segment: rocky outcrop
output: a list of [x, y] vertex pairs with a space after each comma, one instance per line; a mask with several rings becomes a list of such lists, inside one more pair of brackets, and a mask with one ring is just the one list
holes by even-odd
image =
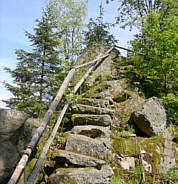
[[153, 98], [150, 98], [143, 104], [139, 110], [133, 113], [133, 119], [138, 128], [147, 135], [150, 136], [156, 135], [171, 139], [172, 137], [168, 130], [168, 126], [167, 115], [165, 109], [163, 105], [159, 99], [155, 97], [151, 97]]
[[62, 167], [53, 172], [53, 174], [49, 176], [48, 183], [58, 183], [65, 184], [69, 183], [82, 184], [110, 184], [111, 178], [113, 174], [112, 168], [108, 164], [111, 158], [111, 154], [110, 127], [112, 123], [112, 116], [114, 115], [114, 111], [109, 108], [109, 102], [104, 100], [98, 99], [89, 99], [85, 98], [84, 100], [80, 100], [80, 102], [85, 104], [77, 104], [73, 107], [73, 111], [77, 113], [72, 115], [72, 121], [74, 126], [70, 132], [70, 135], [67, 136], [64, 150], [59, 150], [54, 152], [52, 156], [53, 160], [58, 166], [54, 167]]
[[[171, 169], [176, 169], [176, 164], [178, 160], [177, 147], [175, 143], [169, 140], [169, 133], [166, 114], [160, 100], [156, 98], [152, 98], [145, 101], [144, 95], [130, 80], [135, 80], [134, 69], [133, 65], [127, 65], [124, 61], [120, 67], [118, 57], [115, 66], [118, 66], [118, 73], [113, 70], [114, 62], [112, 59], [117, 55], [117, 51], [113, 51], [109, 57], [103, 59], [103, 63], [99, 62], [98, 66], [88, 80], [85, 88], [92, 84], [86, 93], [81, 95], [75, 100], [76, 104], [72, 107], [66, 119], [71, 120], [70, 125], [66, 124], [67, 132], [62, 133], [58, 132], [53, 144], [51, 145], [49, 153], [43, 168], [43, 172], [39, 173], [38, 183], [63, 184], [86, 184], [135, 183], [159, 183], [163, 183], [160, 178]], [[91, 50], [84, 54], [78, 59], [77, 64], [83, 64], [96, 57], [100, 53], [105, 53], [106, 49], [97, 48], [94, 52]], [[87, 66], [76, 71], [77, 73], [74, 83], [78, 80], [87, 69]], [[70, 113], [74, 113], [70, 117], [69, 116]], [[148, 136], [157, 135], [149, 138], [148, 137]], [[114, 174], [116, 176], [111, 179]], [[145, 174], [145, 182], [143, 180]]]
[[30, 140], [34, 131], [38, 126], [39, 125], [39, 121], [29, 118], [28, 117], [25, 113], [14, 110], [6, 109], [0, 109], [0, 183], [3, 184], [7, 183], [7, 179], [11, 174], [17, 162], [20, 157], [20, 152], [24, 147]]

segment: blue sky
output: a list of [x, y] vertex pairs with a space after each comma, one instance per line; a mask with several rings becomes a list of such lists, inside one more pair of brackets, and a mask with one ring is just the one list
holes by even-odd
[[[15, 49], [20, 49], [29, 50], [30, 44], [24, 34], [24, 30], [31, 32], [35, 24], [35, 19], [40, 18], [42, 9], [45, 5], [46, 0], [0, 0], [0, 106], [4, 106], [2, 100], [10, 97], [12, 95], [2, 86], [2, 81], [6, 81], [12, 83], [12, 80], [8, 73], [2, 70], [3, 67], [15, 68], [17, 62], [16, 60]], [[116, 27], [111, 31], [116, 37], [119, 41], [119, 45], [127, 47], [127, 41], [133, 38], [133, 34], [135, 34], [135, 31], [130, 32], [127, 30], [122, 30], [118, 27]], [[105, 5], [105, 0], [103, 0], [104, 12], [105, 20], [112, 23], [117, 12], [118, 1], [111, 2], [109, 5]], [[99, 7], [100, 0], [88, 0], [88, 18], [92, 17], [96, 17], [99, 13]]]

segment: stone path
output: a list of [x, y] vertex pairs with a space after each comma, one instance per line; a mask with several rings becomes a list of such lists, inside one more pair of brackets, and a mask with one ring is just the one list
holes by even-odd
[[59, 168], [49, 179], [49, 183], [54, 184], [110, 184], [111, 178], [113, 174], [112, 168], [108, 165], [111, 154], [110, 131], [110, 126], [112, 121], [112, 117], [114, 113], [114, 111], [106, 107], [105, 104], [108, 105], [108, 101], [97, 99], [89, 99], [85, 98], [82, 104], [77, 104], [74, 110], [76, 114], [72, 114], [72, 121], [74, 126], [66, 142], [65, 150], [59, 150], [55, 155], [55, 159], [59, 164], [64, 166], [63, 168]]

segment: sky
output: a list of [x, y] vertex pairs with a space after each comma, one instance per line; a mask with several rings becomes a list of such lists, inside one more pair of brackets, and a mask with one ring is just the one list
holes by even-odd
[[[17, 63], [15, 52], [16, 49], [21, 49], [28, 50], [30, 47], [30, 43], [25, 36], [24, 31], [32, 32], [35, 25], [35, 20], [41, 17], [42, 9], [44, 7], [47, 0], [0, 0], [0, 107], [4, 107], [6, 105], [1, 101], [7, 99], [13, 95], [10, 92], [6, 90], [2, 84], [3, 80], [9, 83], [13, 83], [12, 79], [8, 73], [3, 70], [4, 67], [8, 67], [14, 69]], [[131, 40], [136, 31], [122, 30], [117, 26], [111, 30], [111, 31], [119, 41], [118, 45], [122, 46], [127, 47], [127, 41]], [[105, 0], [103, 0], [104, 13], [105, 21], [108, 22], [113, 22], [114, 18], [117, 14], [118, 1], [111, 2], [108, 6], [105, 4]], [[88, 0], [88, 16], [87, 21], [90, 18], [96, 18], [99, 14], [99, 5], [102, 0]]]

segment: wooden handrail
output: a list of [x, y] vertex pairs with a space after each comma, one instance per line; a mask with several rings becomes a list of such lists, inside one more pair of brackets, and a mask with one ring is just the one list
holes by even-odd
[[[57, 121], [52, 131], [50, 136], [46, 142], [46, 144], [44, 146], [39, 158], [38, 159], [37, 164], [36, 162], [35, 168], [32, 172], [29, 178], [28, 179], [27, 184], [33, 184], [41, 167], [43, 162], [46, 157], [47, 152], [56, 134], [62, 120], [64, 115], [67, 110], [68, 106], [69, 108], [69, 103], [67, 103], [63, 108]], [[89, 75], [94, 68], [95, 68], [96, 64], [97, 60], [103, 59], [102, 58], [104, 57], [98, 57], [98, 59], [96, 60], [95, 61], [94, 65], [90, 67], [81, 79], [75, 86], [71, 94], [72, 95], [74, 95], [78, 90], [85, 80]], [[114, 48], [110, 48], [106, 53], [105, 56], [106, 58], [109, 54], [109, 52]]]
[[[55, 98], [51, 104], [42, 121], [39, 127], [35, 132], [35, 133], [30, 142], [28, 147], [24, 150], [24, 152], [9, 181], [8, 184], [16, 184], [19, 179], [21, 174], [24, 169], [25, 165], [26, 165], [29, 158], [31, 154], [34, 147], [35, 147], [39, 140], [47, 125], [49, 119], [56, 108], [64, 93], [77, 68], [76, 69], [75, 67], [71, 69], [63, 82]], [[90, 62], [90, 64], [97, 62], [99, 60], [100, 60], [108, 55], [109, 53], [114, 47], [110, 48], [103, 57], [99, 57]], [[79, 82], [74, 89], [74, 93], [80, 86], [80, 82], [81, 82], [81, 85], [85, 79], [84, 76]], [[92, 70], [94, 66], [93, 66], [89, 68]], [[85, 65], [81, 66], [79, 67], [82, 67], [87, 66]], [[89, 69], [88, 71], [90, 71]]]

